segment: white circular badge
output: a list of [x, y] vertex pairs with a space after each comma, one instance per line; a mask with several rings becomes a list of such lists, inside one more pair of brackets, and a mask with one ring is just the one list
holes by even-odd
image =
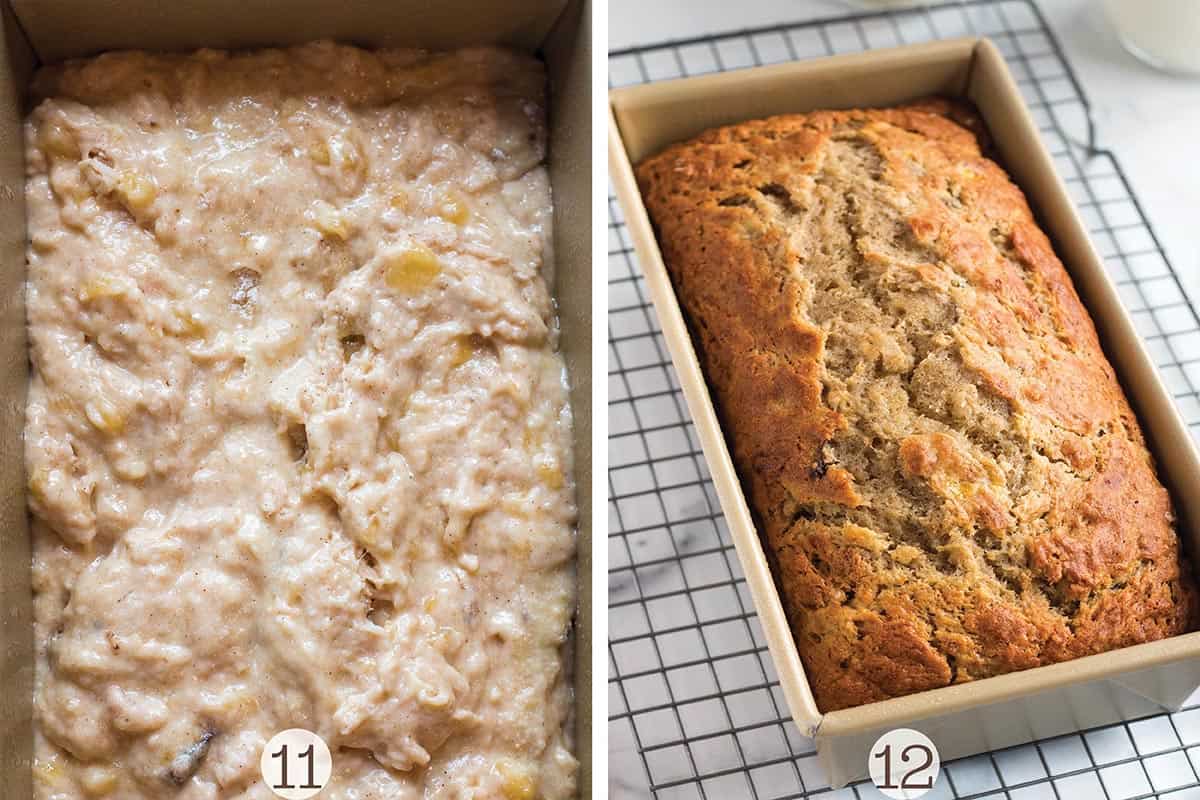
[[885, 796], [894, 800], [913, 800], [922, 797], [932, 790], [940, 772], [940, 758], [936, 747], [930, 739], [918, 731], [910, 729], [896, 729], [886, 733], [877, 740], [869, 752], [869, 772], [873, 783]]
[[332, 770], [332, 758], [327, 745], [319, 736], [305, 729], [293, 728], [275, 734], [264, 747], [260, 760], [260, 767], [263, 780], [275, 795], [286, 800], [305, 800], [314, 796], [328, 783]]

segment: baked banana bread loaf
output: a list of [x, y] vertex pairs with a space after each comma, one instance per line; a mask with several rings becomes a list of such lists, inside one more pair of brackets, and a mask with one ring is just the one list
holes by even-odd
[[829, 711], [1167, 637], [1187, 631], [1195, 615], [1196, 592], [1173, 525], [1172, 504], [1086, 311], [1018, 187], [980, 149], [978, 119], [965, 107], [936, 99], [906, 107], [787, 115], [713, 130], [640, 163], [637, 176], [748, 496], [766, 542], [806, 671], [820, 709]]

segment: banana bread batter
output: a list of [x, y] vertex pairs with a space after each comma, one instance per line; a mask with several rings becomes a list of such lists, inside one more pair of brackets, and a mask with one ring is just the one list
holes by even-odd
[[28, 308], [33, 376], [28, 402], [27, 461], [35, 540], [37, 797], [270, 798], [257, 767], [265, 740], [291, 726], [322, 735], [333, 753], [334, 778], [322, 798], [565, 798], [575, 790], [565, 653], [574, 605], [574, 506], [565, 379], [550, 293], [550, 189], [545, 169], [544, 74], [539, 61], [500, 50], [370, 52], [325, 42], [286, 50], [170, 56], [123, 52], [45, 69], [34, 82], [37, 105], [27, 122]]

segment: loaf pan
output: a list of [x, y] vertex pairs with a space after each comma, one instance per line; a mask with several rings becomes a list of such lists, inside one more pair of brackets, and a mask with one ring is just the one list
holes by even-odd
[[418, 0], [294, 0], [283, 13], [274, 0], [206, 0], [202, 2], [162, 3], [155, 0], [0, 0], [3, 58], [0, 75], [0, 312], [0, 617], [0, 800], [29, 800], [31, 794], [33, 646], [29, 547], [22, 440], [25, 395], [28, 376], [23, 303], [25, 244], [22, 133], [25, 88], [38, 64], [122, 49], [189, 50], [201, 47], [240, 48], [290, 45], [325, 37], [366, 47], [406, 46], [442, 49], [481, 44], [503, 44], [541, 55], [549, 73], [549, 167], [554, 203], [555, 290], [563, 335], [561, 341], [571, 381], [576, 486], [579, 506], [578, 561], [579, 594], [573, 650], [580, 796], [591, 797], [591, 317], [591, 14], [588, 0], [442, 0], [436, 4]]
[[632, 171], [632, 164], [711, 127], [784, 113], [894, 105], [933, 94], [967, 99], [980, 110], [1002, 163], [1026, 195], [1042, 227], [1051, 238], [1099, 332], [1104, 347], [1148, 437], [1161, 478], [1171, 492], [1180, 518], [1178, 529], [1190, 554], [1200, 555], [1200, 457], [1186, 427], [1161, 380], [1093, 246], [998, 48], [988, 39], [968, 38], [805, 61], [617, 89], [610, 93], [609, 155], [611, 176], [688, 405], [791, 713], [802, 732], [811, 738], [834, 788], [868, 776], [869, 748], [883, 731], [914, 727], [932, 738], [944, 761], [1146, 715], [1163, 709], [1176, 710], [1200, 684], [1200, 632], [1093, 656], [823, 714], [817, 708], [764, 553]]

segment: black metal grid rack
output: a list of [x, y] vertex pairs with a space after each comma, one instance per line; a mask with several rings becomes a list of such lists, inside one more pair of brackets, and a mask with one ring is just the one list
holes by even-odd
[[[819, 797], [823, 800], [883, 797], [869, 784], [832, 790], [818, 765], [812, 744], [791, 722], [763, 637], [617, 203], [609, 193], [609, 597], [610, 795], [615, 800], [645, 796], [715, 800]], [[1004, 53], [1091, 234], [1192, 432], [1200, 440], [1200, 322], [1113, 154], [1096, 148], [1086, 99], [1054, 36], [1032, 0], [977, 1], [863, 14], [665, 43], [610, 53], [610, 85], [618, 86], [769, 63], [966, 35], [988, 35]], [[930, 799], [985, 800], [1200, 799], [1200, 695], [1195, 706], [1170, 715], [1147, 710], [1143, 719], [960, 760], [947, 765]]]

